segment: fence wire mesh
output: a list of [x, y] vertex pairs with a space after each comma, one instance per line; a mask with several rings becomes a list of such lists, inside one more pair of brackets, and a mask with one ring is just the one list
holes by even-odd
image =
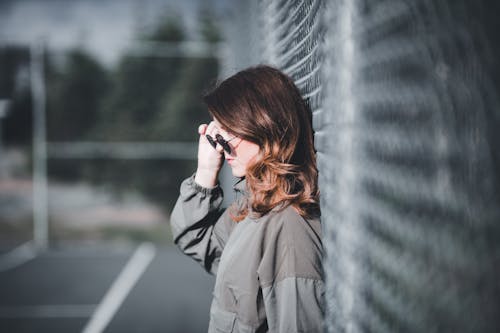
[[314, 113], [320, 106], [321, 78], [320, 44], [322, 39], [323, 27], [321, 16], [324, 3], [320, 0], [296, 1], [279, 1], [265, 0], [260, 2], [261, 17], [262, 23], [260, 24], [262, 37], [260, 40], [263, 57], [266, 62], [278, 67], [294, 79], [304, 97], [309, 103]]
[[500, 79], [498, 61], [500, 42], [494, 38], [499, 5], [485, 1], [445, 1], [341, 0], [321, 1], [261, 0], [256, 8], [260, 34], [248, 48], [261, 50], [253, 63], [263, 62], [279, 67], [295, 80], [312, 109], [318, 164], [325, 251], [326, 301], [325, 330], [329, 332], [496, 332], [500, 331], [500, 165], [500, 141], [495, 127], [500, 125], [498, 97]]
[[498, 284], [499, 232], [498, 187], [498, 171], [493, 162], [494, 143], [489, 136], [487, 124], [498, 107], [484, 57], [484, 33], [470, 15], [478, 6], [459, 1], [437, 2], [425, 1], [409, 2], [387, 1], [339, 1], [329, 4], [324, 21], [331, 24], [325, 43], [323, 119], [317, 121], [319, 164], [321, 175], [323, 216], [325, 221], [327, 259], [325, 269], [327, 274], [329, 311], [327, 318], [330, 332], [344, 330], [386, 332], [498, 332], [499, 291]]

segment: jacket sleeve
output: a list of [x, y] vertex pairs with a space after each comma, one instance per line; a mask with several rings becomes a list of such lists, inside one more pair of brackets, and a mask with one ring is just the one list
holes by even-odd
[[193, 175], [182, 182], [180, 189], [180, 195], [173, 209], [170, 220], [172, 230], [175, 244], [187, 255], [191, 257], [202, 265], [210, 274], [216, 274], [219, 261], [221, 254], [229, 234], [232, 224], [227, 211], [223, 212], [220, 208], [223, 198], [222, 190], [218, 185], [211, 189], [205, 188], [196, 183]]
[[324, 300], [324, 284], [322, 280], [309, 278], [293, 277], [288, 277], [272, 285], [262, 289], [262, 290], [269, 330], [271, 332], [285, 332], [289, 333], [298, 332], [310, 333], [319, 332], [323, 332]]

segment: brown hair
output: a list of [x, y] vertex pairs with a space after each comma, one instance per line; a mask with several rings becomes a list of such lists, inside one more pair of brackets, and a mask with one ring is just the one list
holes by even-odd
[[[226, 131], [238, 137], [256, 144], [260, 147], [258, 156], [246, 170], [247, 185], [250, 191], [249, 203], [252, 212], [258, 216], [262, 216], [276, 207], [283, 209], [289, 205], [293, 206], [301, 216], [308, 218], [319, 215], [317, 176], [311, 119], [311, 113], [292, 79], [277, 69], [263, 65], [243, 70], [221, 82], [217, 87], [203, 97], [211, 115], [220, 122]], [[243, 207], [232, 207], [236, 212], [233, 216], [234, 221], [241, 221], [248, 213], [248, 204]]]

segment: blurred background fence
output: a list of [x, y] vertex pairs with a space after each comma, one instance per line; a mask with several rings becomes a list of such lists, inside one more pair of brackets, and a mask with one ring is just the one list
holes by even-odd
[[[200, 98], [203, 91], [216, 78], [222, 50], [220, 32], [216, 26], [214, 9], [209, 6], [201, 6], [195, 11], [176, 16], [178, 8], [164, 8], [156, 3], [151, 19], [145, 20], [146, 11], [134, 6], [133, 33], [125, 46], [110, 61], [96, 53], [77, 35], [75, 45], [61, 49], [53, 46], [60, 30], [28, 40], [5, 34], [0, 39], [1, 97], [7, 111], [3, 118], [4, 153], [2, 157], [2, 196], [1, 223], [3, 241], [19, 242], [34, 239], [37, 246], [43, 248], [50, 242], [87, 239], [153, 240], [169, 244], [168, 215], [177, 196], [179, 182], [194, 170], [196, 153], [196, 124], [207, 121], [208, 117]], [[5, 31], [14, 30], [9, 24], [9, 13], [23, 12], [23, 4], [3, 4]], [[60, 11], [47, 2], [36, 4], [41, 16]], [[131, 5], [110, 1], [108, 12]], [[189, 29], [185, 26], [185, 15], [195, 21]], [[30, 2], [24, 4], [29, 14]], [[49, 24], [58, 24], [46, 18]], [[96, 19], [95, 25], [103, 24]]]
[[221, 14], [220, 5], [212, 3], [153, 0], [108, 0], [100, 2], [81, 0], [63, 3], [50, 0], [0, 1], [0, 122], [1, 135], [0, 150], [0, 332], [201, 332], [207, 329], [213, 279], [173, 247], [168, 221], [181, 181], [195, 170], [197, 125], [209, 119], [201, 100], [202, 91], [219, 76], [219, 64], [224, 49], [217, 19]]
[[[202, 17], [203, 51], [191, 44], [177, 44], [194, 57], [177, 57], [168, 52], [170, 43], [185, 40], [171, 19], [150, 35], [147, 44], [136, 44], [110, 75], [78, 49], [61, 60], [57, 55], [45, 55], [47, 86], [47, 133], [49, 155], [48, 174], [59, 173], [63, 180], [83, 176], [90, 180], [138, 189], [165, 207], [175, 199], [179, 181], [194, 170], [194, 163], [174, 153], [180, 143], [189, 145], [194, 139], [190, 130], [206, 115], [197, 96], [215, 76], [224, 77], [248, 66], [262, 62], [277, 66], [293, 77], [312, 109], [317, 153], [326, 256], [324, 262], [327, 289], [325, 327], [327, 332], [499, 332], [500, 326], [500, 158], [499, 61], [498, 18], [500, 6], [495, 1], [431, 0], [400, 1], [392, 0], [265, 0], [228, 2], [218, 24]], [[10, 128], [17, 130], [28, 123], [27, 114], [17, 111], [12, 114], [3, 136], [21, 140], [21, 132], [9, 133]], [[28, 63], [30, 58], [22, 49], [14, 48], [5, 52], [18, 52], [19, 63]], [[30, 100], [8, 97], [11, 111]], [[125, 147], [95, 143], [113, 141], [137, 141]], [[21, 95], [26, 70], [15, 73]], [[130, 157], [160, 157], [151, 165]], [[116, 160], [102, 159], [86, 160], [90, 151], [92, 156], [116, 156]], [[65, 146], [71, 139], [85, 142], [79, 145]], [[81, 71], [81, 79], [72, 80], [74, 71]], [[49, 60], [64, 67], [63, 73]], [[86, 91], [78, 99], [71, 94]], [[230, 187], [228, 171], [223, 174]]]

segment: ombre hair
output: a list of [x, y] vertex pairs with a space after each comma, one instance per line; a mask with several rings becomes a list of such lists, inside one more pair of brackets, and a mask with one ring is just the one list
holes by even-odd
[[239, 222], [249, 214], [249, 210], [259, 218], [276, 208], [280, 210], [292, 205], [301, 216], [308, 218], [319, 216], [319, 193], [317, 183], [318, 172], [316, 167], [311, 114], [309, 109], [292, 79], [277, 69], [262, 64], [241, 71], [223, 81], [203, 97], [209, 112], [222, 126], [227, 132], [240, 138], [259, 145], [259, 153], [247, 168], [245, 176], [249, 193], [248, 202], [244, 206], [232, 206], [232, 219]]

